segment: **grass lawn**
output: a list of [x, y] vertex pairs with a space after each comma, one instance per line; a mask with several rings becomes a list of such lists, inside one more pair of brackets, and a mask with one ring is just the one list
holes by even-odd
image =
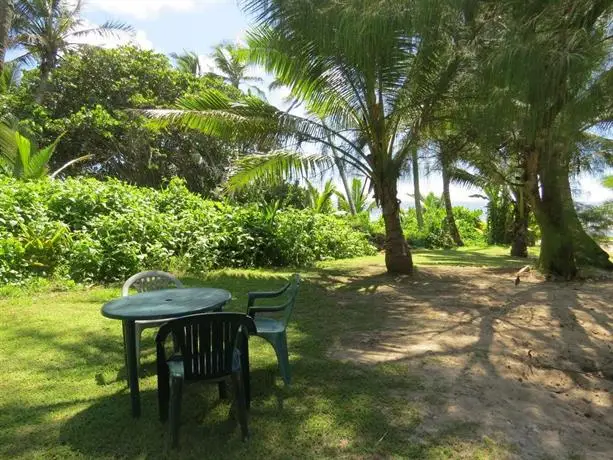
[[[72, 288], [65, 291], [42, 288], [28, 291], [4, 289], [0, 302], [0, 367], [3, 371], [0, 387], [0, 458], [244, 458], [401, 457], [408, 458], [497, 458], [506, 447], [487, 438], [470, 439], [471, 425], [453, 423], [437, 435], [416, 438], [414, 434], [424, 415], [418, 406], [407, 401], [402, 394], [423, 388], [424, 381], [411, 367], [401, 362], [381, 363], [367, 366], [341, 362], [329, 357], [329, 348], [340, 340], [380, 328], [383, 318], [367, 303], [352, 304], [342, 302], [343, 293], [330, 289], [324, 281], [330, 273], [349, 273], [369, 264], [382, 262], [382, 256], [357, 260], [331, 262], [304, 273], [305, 280], [288, 333], [294, 383], [286, 388], [277, 373], [273, 348], [259, 338], [252, 338], [251, 347], [253, 401], [250, 419], [251, 440], [243, 444], [235, 418], [229, 416], [229, 403], [218, 401], [215, 385], [190, 385], [184, 395], [180, 451], [169, 451], [166, 428], [157, 419], [156, 383], [152, 329], [144, 332], [141, 387], [142, 418], [132, 420], [123, 364], [120, 323], [100, 316], [101, 304], [120, 295], [119, 287]], [[234, 296], [227, 310], [244, 311], [247, 291], [279, 288], [291, 271], [227, 270], [214, 272], [202, 278], [182, 278], [188, 286], [208, 285], [228, 289]], [[505, 248], [465, 249], [454, 251], [416, 251], [415, 258], [417, 265], [457, 264], [496, 267], [522, 266], [525, 262], [507, 258]]]

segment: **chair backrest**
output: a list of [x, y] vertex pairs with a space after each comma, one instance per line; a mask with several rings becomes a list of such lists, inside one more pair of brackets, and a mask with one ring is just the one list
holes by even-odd
[[145, 271], [136, 274], [129, 278], [124, 284], [122, 288], [122, 296], [130, 296], [129, 289], [134, 289], [139, 293], [171, 288], [183, 288], [183, 284], [174, 276], [166, 272], [160, 271]]
[[254, 320], [243, 313], [207, 313], [182, 318], [170, 321], [161, 327], [156, 338], [156, 345], [158, 365], [158, 374], [164, 373], [163, 366], [166, 362], [164, 343], [170, 334], [174, 335], [175, 344], [178, 345], [183, 362], [186, 380], [202, 380], [220, 378], [231, 374], [239, 366], [240, 354], [249, 335], [256, 332]]
[[287, 301], [282, 305], [284, 314], [283, 315], [282, 321], [285, 326], [288, 324], [293, 310], [300, 286], [301, 282], [301, 278], [298, 274], [294, 274], [291, 278], [286, 289]]

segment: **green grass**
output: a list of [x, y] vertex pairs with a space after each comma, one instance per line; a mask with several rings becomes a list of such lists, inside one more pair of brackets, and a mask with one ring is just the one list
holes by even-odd
[[[123, 364], [120, 323], [100, 316], [101, 304], [120, 295], [119, 287], [72, 287], [61, 292], [45, 285], [25, 290], [6, 290], [0, 301], [0, 368], [3, 372], [0, 384], [0, 458], [335, 458], [498, 458], [500, 447], [491, 441], [474, 438], [471, 427], [453, 427], [435, 437], [416, 437], [422, 414], [404, 395], [423, 387], [418, 373], [402, 363], [365, 366], [336, 362], [326, 355], [331, 344], [345, 336], [375, 329], [383, 323], [382, 315], [368, 302], [341, 302], [349, 293], [332, 290], [324, 269], [307, 272], [289, 333], [293, 383], [285, 388], [277, 374], [273, 349], [259, 338], [252, 339], [251, 349], [253, 402], [250, 417], [251, 440], [243, 444], [234, 418], [229, 415], [229, 403], [217, 401], [216, 385], [190, 385], [184, 395], [180, 451], [168, 450], [167, 427], [158, 422], [153, 337], [152, 330], [145, 331], [143, 373], [141, 380], [142, 418], [132, 420]], [[209, 285], [229, 289], [235, 295], [227, 310], [244, 310], [247, 291], [280, 287], [289, 272], [227, 270], [215, 272], [202, 279], [183, 278], [188, 285]], [[419, 264], [437, 264], [459, 258], [490, 266], [500, 256], [502, 265], [510, 263], [494, 249], [418, 252], [415, 258]], [[328, 268], [351, 271], [372, 263], [383, 265], [380, 257], [324, 264]]]
[[[520, 268], [528, 264], [535, 264], [540, 249], [536, 247], [529, 248], [529, 259], [510, 257], [510, 248], [499, 246], [486, 246], [484, 247], [465, 247], [453, 249], [446, 249], [430, 250], [422, 249], [412, 250], [414, 264], [419, 268], [419, 266], [467, 266], [497, 268]], [[319, 267], [352, 270], [358, 268], [362, 265], [368, 265], [383, 264], [383, 257], [379, 256], [363, 257], [354, 259], [325, 262]]]

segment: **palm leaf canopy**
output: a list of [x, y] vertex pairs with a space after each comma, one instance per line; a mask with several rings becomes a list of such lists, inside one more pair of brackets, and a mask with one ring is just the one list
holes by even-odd
[[9, 40], [12, 48], [22, 48], [26, 51], [16, 59], [22, 62], [31, 63], [39, 61], [50, 67], [54, 66], [59, 54], [79, 46], [78, 39], [92, 34], [104, 37], [112, 36], [122, 32], [133, 33], [133, 27], [122, 22], [116, 21], [108, 21], [101, 25], [88, 28], [85, 21], [80, 17], [83, 6], [83, 1], [55, 0], [15, 0], [14, 5], [15, 12]]
[[[424, 63], [436, 62], [432, 47], [423, 45], [425, 40], [436, 33], [415, 27], [415, 18], [430, 14], [440, 2], [409, 2], [398, 0], [359, 0], [317, 1], [245, 0], [243, 4], [246, 10], [254, 14], [258, 25], [249, 35], [249, 59], [274, 74], [278, 82], [290, 88], [293, 97], [305, 106], [308, 116], [301, 117], [283, 112], [261, 100], [248, 96], [235, 102], [215, 90], [180, 102], [175, 110], [148, 112], [163, 123], [171, 122], [214, 135], [239, 139], [272, 139], [289, 150], [298, 150], [306, 142], [314, 142], [339, 152], [339, 158], [353, 170], [377, 183], [383, 176], [393, 181], [400, 176], [409, 154], [407, 144], [413, 133], [408, 132], [407, 127], [414, 126], [411, 107], [424, 105], [424, 95], [416, 90], [409, 77], [417, 78], [411, 68], [420, 52], [425, 54], [421, 58]], [[424, 73], [423, 82], [435, 74], [436, 80], [428, 87], [433, 91], [444, 92], [448, 85], [436, 72]], [[220, 63], [223, 57], [228, 65], [227, 54], [220, 48], [218, 52]]]

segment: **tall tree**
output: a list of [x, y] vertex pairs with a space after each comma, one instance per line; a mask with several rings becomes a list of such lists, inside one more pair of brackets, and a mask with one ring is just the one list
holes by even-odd
[[450, 235], [453, 241], [456, 246], [465, 246], [457, 227], [452, 205], [450, 187], [451, 183], [454, 178], [454, 172], [456, 168], [456, 163], [460, 155], [462, 149], [466, 142], [464, 142], [456, 136], [449, 136], [438, 141], [437, 157], [442, 177], [443, 185], [443, 192], [442, 196], [446, 214], [446, 220]]
[[525, 166], [524, 187], [542, 233], [539, 266], [546, 272], [566, 278], [575, 276], [578, 264], [590, 264], [605, 268], [613, 267], [608, 255], [584, 230], [577, 216], [571, 193], [570, 177], [573, 160], [586, 131], [610, 116], [613, 70], [608, 64], [611, 58], [608, 29], [613, 13], [613, 1], [532, 0], [528, 2], [503, 2], [496, 5], [496, 14], [491, 31], [496, 30], [495, 35], [491, 35], [482, 62], [487, 63], [487, 77], [496, 81], [495, 87], [485, 92], [490, 96], [490, 106], [497, 108], [498, 120], [490, 120], [490, 124], [512, 117], [516, 129], [512, 147], [521, 155], [521, 161]]
[[202, 70], [200, 62], [200, 58], [196, 52], [192, 51], [185, 51], [181, 54], [175, 53], [171, 53], [170, 56], [175, 62], [179, 70], [193, 75], [198, 77], [202, 75]]
[[94, 35], [105, 37], [113, 36], [120, 32], [132, 32], [133, 28], [127, 24], [115, 21], [108, 21], [99, 26], [91, 27], [80, 17], [83, 6], [83, 0], [15, 0], [14, 15], [11, 33], [11, 45], [26, 51], [17, 59], [29, 63], [37, 63], [41, 77], [41, 93], [44, 88], [51, 72], [58, 64], [61, 54], [80, 46], [78, 39]]
[[422, 230], [424, 226], [424, 222], [422, 204], [422, 198], [420, 184], [420, 173], [419, 168], [420, 164], [419, 159], [419, 153], [418, 146], [414, 145], [412, 149], [411, 156], [411, 167], [413, 179], [413, 191], [414, 203], [418, 228]]
[[173, 129], [158, 129], [150, 125], [149, 121], [136, 113], [136, 109], [152, 107], [169, 107], [182, 95], [197, 93], [213, 87], [238, 97], [241, 92], [215, 78], [197, 77], [172, 67], [167, 56], [153, 51], [128, 46], [114, 49], [87, 47], [64, 55], [57, 68], [52, 71], [43, 104], [38, 106], [34, 99], [40, 79], [39, 72], [35, 69], [25, 72], [18, 88], [14, 90], [9, 98], [3, 98], [8, 111], [26, 122], [38, 136], [42, 146], [53, 142], [61, 133], [65, 133], [50, 162], [50, 168], [55, 169], [77, 156], [92, 154], [91, 160], [66, 170], [62, 174], [92, 175], [98, 177], [113, 177], [143, 186], [160, 187], [173, 176], [184, 177], [190, 190], [210, 197], [226, 177], [237, 146], [200, 133]]
[[213, 73], [224, 78], [224, 80], [236, 88], [239, 88], [241, 84], [246, 84], [248, 88], [253, 90], [260, 96], [263, 92], [253, 84], [263, 84], [262, 78], [249, 76], [248, 72], [250, 64], [248, 57], [248, 49], [231, 43], [221, 43], [215, 47], [212, 56], [217, 70]]
[[[274, 152], [250, 158], [242, 162], [229, 184], [234, 187], [248, 184], [252, 179], [277, 176], [281, 174], [310, 172], [314, 167], [333, 165], [331, 154], [306, 154], [294, 151], [307, 141], [332, 147], [328, 139], [332, 138], [342, 161], [357, 174], [367, 179], [372, 185], [376, 201], [381, 207], [386, 229], [386, 266], [390, 273], [412, 273], [412, 258], [400, 224], [400, 203], [398, 199], [398, 180], [406, 169], [421, 131], [429, 121], [434, 108], [444, 97], [454, 72], [432, 73], [427, 71], [428, 64], [436, 56], [436, 47], [430, 45], [430, 40], [439, 40], [446, 27], [437, 14], [426, 14], [416, 9], [423, 6], [430, 13], [434, 7], [428, 2], [383, 1], [341, 0], [330, 4], [324, 3], [244, 0], [245, 8], [256, 16], [260, 27], [251, 34], [249, 41], [252, 56], [292, 91], [293, 96], [302, 102], [311, 116], [302, 117], [281, 111], [263, 101], [248, 97], [238, 103], [213, 93], [182, 101], [176, 110], [151, 112], [153, 116], [218, 135], [236, 135], [272, 137], [295, 152]], [[416, 24], [415, 18], [424, 16], [431, 22]], [[416, 88], [414, 81], [425, 83]]]
[[0, 73], [2, 72], [4, 64], [6, 52], [8, 47], [9, 32], [11, 28], [13, 11], [13, 0], [0, 0]]

